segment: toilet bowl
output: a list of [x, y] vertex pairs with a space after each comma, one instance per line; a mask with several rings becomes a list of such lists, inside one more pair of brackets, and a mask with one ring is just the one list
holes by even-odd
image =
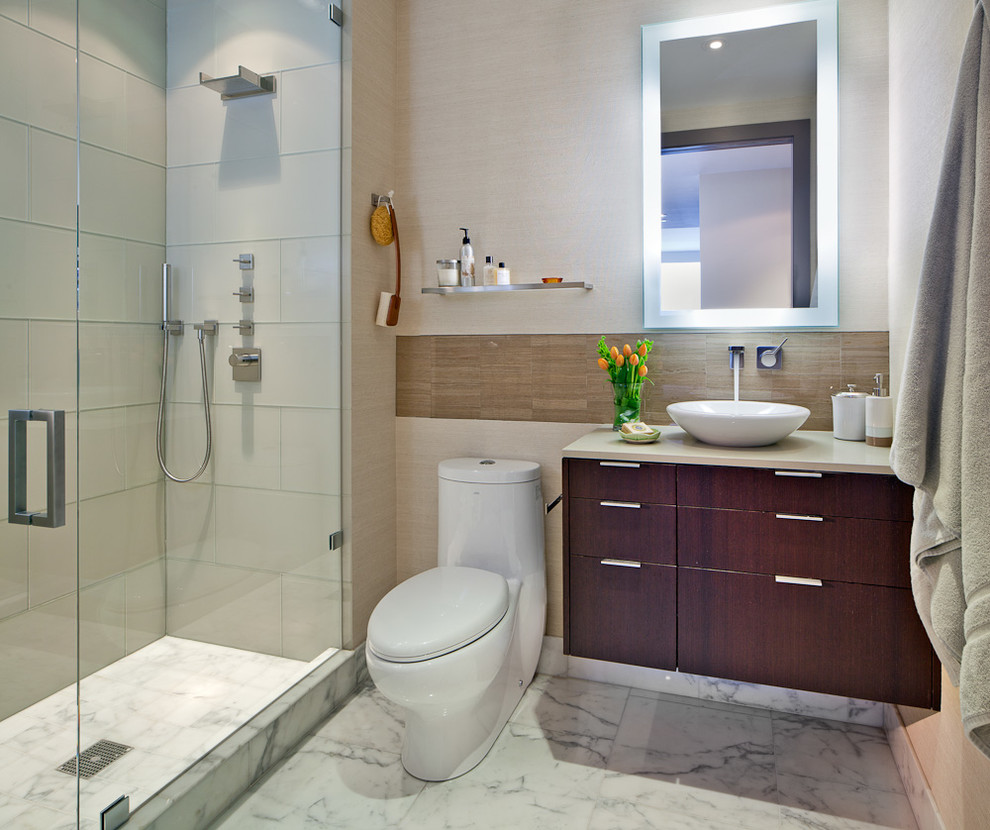
[[369, 673], [382, 694], [406, 710], [402, 760], [407, 772], [426, 781], [446, 780], [467, 772], [484, 758], [534, 675], [544, 628], [546, 601], [543, 538], [543, 507], [538, 464], [505, 460], [452, 459], [439, 464], [440, 487], [438, 566], [400, 583], [379, 602], [369, 620], [366, 654]]

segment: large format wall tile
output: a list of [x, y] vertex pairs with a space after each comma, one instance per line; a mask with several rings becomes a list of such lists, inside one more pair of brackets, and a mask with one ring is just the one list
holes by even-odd
[[200, 70], [215, 77], [234, 74], [239, 63], [261, 74], [341, 60], [324, 3], [272, 3], [267, 0], [221, 0], [215, 3], [183, 2], [169, 4], [169, 48], [168, 87], [197, 84]]
[[341, 638], [341, 584], [339, 580], [322, 580], [283, 575], [281, 584], [282, 594], [282, 656], [309, 661], [325, 650], [329, 644], [339, 643]]
[[167, 628], [171, 635], [272, 654], [280, 654], [281, 638], [278, 622], [280, 613], [280, 578], [278, 574], [252, 572], [245, 569], [184, 561], [169, 560], [168, 568], [169, 601], [167, 615]]
[[0, 118], [0, 144], [3, 148], [3, 152], [0, 156], [0, 216], [15, 219], [27, 220], [28, 212], [28, 140], [29, 130], [25, 125]]
[[280, 319], [284, 322], [341, 322], [340, 293], [340, 238], [333, 236], [281, 240], [281, 310]]
[[281, 489], [289, 491], [330, 494], [339, 494], [341, 489], [341, 450], [340, 446], [341, 424], [341, 410], [282, 408], [280, 420], [280, 457]]
[[[170, 89], [167, 94], [168, 118], [168, 168], [241, 160], [277, 157], [280, 151], [279, 127], [281, 119], [282, 87], [277, 76], [278, 95], [262, 95], [224, 103], [216, 91], [198, 85]], [[236, 72], [236, 64], [228, 74]]]
[[146, 564], [159, 558], [163, 552], [160, 540], [164, 535], [160, 485], [154, 484], [83, 501], [80, 505], [79, 553], [81, 585], [88, 585]]
[[340, 510], [338, 497], [217, 486], [216, 493], [217, 562], [251, 569], [320, 577], [326, 579], [337, 578], [339, 574], [339, 555], [329, 550], [328, 539], [330, 534], [340, 528]]
[[160, 324], [162, 317], [162, 265], [165, 260], [165, 246], [90, 234], [82, 234], [80, 240], [80, 283], [79, 302], [81, 319], [88, 321], [138, 322]]
[[[249, 241], [191, 245], [170, 245], [168, 250], [169, 262], [172, 267], [172, 318], [192, 323], [207, 319], [217, 319], [225, 323], [232, 323], [244, 317], [257, 322], [278, 322], [280, 298], [280, 259], [278, 242], [270, 240]], [[241, 304], [232, 294], [242, 287], [254, 287], [254, 303]], [[254, 254], [254, 268], [242, 271], [234, 261], [243, 253]], [[192, 329], [187, 327], [187, 333], [192, 335]]]
[[[0, 619], [25, 611], [28, 603], [28, 588], [27, 525], [9, 524], [5, 519], [0, 521], [0, 549], [4, 552], [0, 560]], [[0, 422], [0, 426], [6, 427], [6, 422]]]
[[214, 479], [217, 484], [254, 488], [277, 489], [280, 481], [279, 466], [279, 410], [273, 407], [220, 405], [214, 408], [215, 446]]
[[8, 118], [65, 136], [74, 137], [76, 116], [74, 50], [66, 45], [0, 16], [0, 49], [5, 55], [5, 66], [13, 67], [14, 73], [0, 89], [0, 111]]
[[85, 55], [80, 56], [80, 135], [83, 142], [134, 157], [161, 166], [165, 164], [165, 109], [164, 90], [117, 67]]
[[83, 144], [81, 151], [81, 195], [80, 222], [81, 230], [150, 243], [161, 244], [165, 239], [165, 167]]
[[5, 318], [43, 318], [47, 320], [73, 320], [75, 315], [76, 290], [75, 263], [75, 235], [73, 230], [48, 227], [23, 222], [0, 219], [0, 248], [5, 253], [0, 264], [0, 308]]

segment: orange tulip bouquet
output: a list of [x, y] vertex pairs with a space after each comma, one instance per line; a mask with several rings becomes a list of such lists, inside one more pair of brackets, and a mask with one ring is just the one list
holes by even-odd
[[621, 351], [615, 346], [608, 348], [603, 335], [598, 344], [598, 364], [608, 375], [613, 388], [613, 397], [615, 408], [613, 429], [619, 431], [624, 423], [640, 421], [643, 387], [648, 378], [647, 359], [653, 347], [653, 340], [638, 340], [634, 349], [628, 344], [623, 346]]

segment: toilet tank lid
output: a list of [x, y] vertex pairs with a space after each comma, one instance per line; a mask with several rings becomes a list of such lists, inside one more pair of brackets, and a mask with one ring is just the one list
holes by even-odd
[[440, 656], [467, 645], [490, 631], [505, 616], [509, 603], [509, 589], [505, 578], [499, 574], [475, 568], [450, 566], [434, 568], [420, 573], [402, 582], [382, 598], [374, 610], [368, 622], [367, 643], [373, 652], [384, 659], [399, 662], [413, 662]]
[[533, 481], [540, 479], [540, 465], [535, 462], [520, 460], [483, 458], [479, 457], [464, 457], [441, 461], [438, 466], [439, 477], [446, 480], [476, 483], [513, 483]]

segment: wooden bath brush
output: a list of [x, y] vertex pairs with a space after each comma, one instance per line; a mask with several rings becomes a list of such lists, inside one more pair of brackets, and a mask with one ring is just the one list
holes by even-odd
[[378, 196], [378, 204], [373, 212], [370, 223], [372, 236], [379, 245], [386, 246], [394, 243], [396, 256], [396, 282], [394, 294], [381, 292], [376, 324], [386, 326], [397, 326], [400, 305], [401, 263], [398, 232], [392, 200], [392, 191], [386, 196]]

